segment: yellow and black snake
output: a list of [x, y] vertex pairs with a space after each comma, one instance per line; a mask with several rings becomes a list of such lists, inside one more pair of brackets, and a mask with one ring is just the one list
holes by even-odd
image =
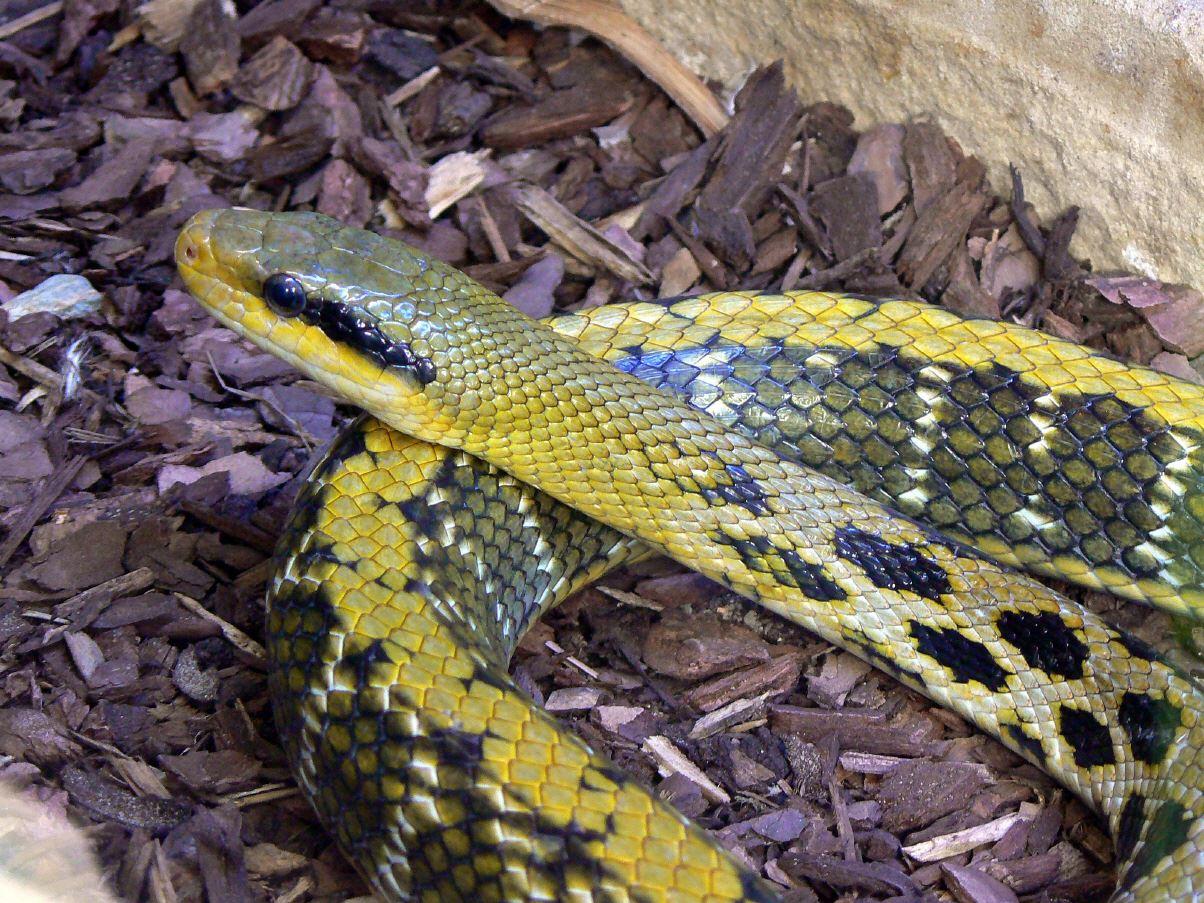
[[371, 413], [339, 439], [301, 494], [283, 541], [269, 599], [268, 638], [278, 725], [301, 784], [341, 846], [380, 894], [390, 899], [771, 900], [775, 894], [678, 814], [560, 728], [508, 679], [505, 666], [519, 636], [542, 611], [619, 563], [651, 550], [667, 554], [869, 661], [978, 725], [1073, 789], [1109, 821], [1121, 864], [1116, 900], [1183, 900], [1204, 891], [1204, 694], [1152, 650], [1039, 583], [1004, 569], [991, 558], [1196, 615], [1204, 609], [1204, 389], [1011, 324], [963, 319], [935, 307], [830, 294], [733, 292], [686, 300], [616, 305], [536, 323], [460, 273], [395, 242], [317, 215], [228, 210], [197, 214], [177, 240], [177, 262], [188, 289], [221, 321]]

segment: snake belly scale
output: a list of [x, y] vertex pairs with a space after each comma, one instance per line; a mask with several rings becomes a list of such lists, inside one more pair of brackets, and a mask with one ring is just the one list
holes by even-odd
[[[222, 322], [326, 384], [373, 415], [342, 436], [306, 485], [282, 542], [267, 626], [280, 730], [302, 787], [350, 857], [380, 894], [393, 899], [770, 900], [774, 892], [680, 816], [562, 731], [507, 679], [505, 667], [518, 636], [540, 612], [621, 562], [650, 551], [667, 554], [885, 670], [978, 725], [1070, 787], [1109, 821], [1121, 864], [1116, 900], [1179, 900], [1204, 891], [1203, 698], [1193, 681], [1080, 606], [986, 556], [1196, 614], [1200, 604], [1202, 389], [1015, 326], [962, 319], [924, 305], [831, 295], [731, 293], [670, 303], [621, 305], [544, 324], [529, 320], [465, 276], [402, 245], [313, 214], [199, 213], [180, 234], [176, 257], [188, 289]], [[838, 482], [848, 480], [905, 514]]]

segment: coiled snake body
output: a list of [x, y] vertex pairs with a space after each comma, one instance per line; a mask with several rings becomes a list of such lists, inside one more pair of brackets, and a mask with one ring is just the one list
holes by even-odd
[[[313, 214], [268, 214], [238, 210], [200, 213], [181, 232], [176, 257], [188, 288], [220, 320], [373, 414], [340, 437], [297, 501], [270, 593], [268, 631], [278, 724], [301, 785], [344, 850], [381, 894], [393, 899], [770, 900], [774, 893], [681, 816], [563, 731], [506, 677], [506, 662], [524, 628], [568, 593], [648, 549], [667, 554], [875, 664], [968, 719], [1056, 777], [1107, 818], [1122, 862], [1116, 899], [1181, 900], [1204, 890], [1203, 695], [1150, 649], [1040, 584], [1006, 570], [983, 555], [1194, 614], [1202, 606], [1204, 389], [1013, 325], [962, 319], [926, 305], [819, 294], [730, 293], [669, 303], [618, 305], [541, 324], [529, 320], [462, 274], [396, 243]], [[836, 481], [841, 479], [904, 512], [904, 516]]]

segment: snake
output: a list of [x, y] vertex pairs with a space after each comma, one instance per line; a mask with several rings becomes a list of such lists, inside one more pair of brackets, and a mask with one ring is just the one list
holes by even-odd
[[737, 861], [704, 831], [556, 722], [506, 672], [518, 639], [544, 611], [614, 568], [652, 554], [666, 555], [859, 657], [963, 717], [1075, 792], [1108, 823], [1118, 853], [1117, 901], [1171, 901], [1204, 893], [1204, 698], [1193, 677], [1149, 646], [1013, 566], [1199, 617], [1204, 543], [1204, 388], [1014, 324], [967, 318], [928, 304], [816, 292], [729, 291], [692, 298], [625, 302], [534, 321], [458, 270], [389, 238], [313, 213], [269, 213], [237, 208], [199, 212], [178, 235], [175, 261], [187, 290], [220, 322], [363, 410], [307, 477], [281, 538], [268, 594], [269, 683], [281, 741], [301, 788], [344, 853], [381, 897], [392, 900], [776, 900], [782, 890]]

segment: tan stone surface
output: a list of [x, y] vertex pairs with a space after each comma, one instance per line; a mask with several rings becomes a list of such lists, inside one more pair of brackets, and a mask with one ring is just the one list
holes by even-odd
[[967, 148], [988, 163], [995, 188], [1008, 190], [1007, 162], [1021, 166], [1029, 199], [1048, 217], [1072, 202], [1084, 208], [1074, 252], [1090, 257], [1098, 269], [1123, 267], [1162, 279], [1204, 286], [1204, 1], [1074, 0], [1068, 2], [889, 0], [620, 0], [625, 9], [692, 69], [735, 88], [754, 65], [783, 57], [790, 80], [806, 100], [833, 99], [854, 110], [860, 127], [929, 113]]

